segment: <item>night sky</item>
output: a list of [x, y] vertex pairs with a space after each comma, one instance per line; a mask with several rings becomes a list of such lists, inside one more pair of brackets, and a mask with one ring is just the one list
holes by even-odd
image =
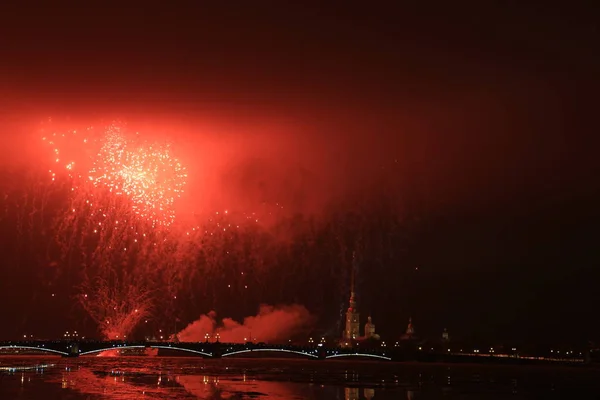
[[[0, 7], [0, 166], [4, 169], [23, 163], [37, 162], [22, 140], [43, 117], [79, 119], [122, 118], [146, 126], [162, 126], [179, 133], [191, 154], [207, 136], [217, 149], [234, 148], [235, 165], [225, 160], [227, 153], [217, 151], [209, 164], [230, 180], [230, 185], [196, 183], [193, 192], [206, 192], [212, 206], [227, 197], [228, 204], [278, 199], [303, 215], [322, 215], [359, 197], [379, 197], [378, 182], [386, 182], [404, 219], [402, 254], [397, 263], [375, 267], [366, 259], [359, 272], [359, 308], [364, 317], [371, 312], [380, 334], [391, 340], [401, 334], [411, 314], [422, 336], [439, 336], [445, 326], [455, 337], [526, 342], [582, 343], [600, 340], [596, 306], [600, 304], [597, 212], [598, 166], [593, 137], [596, 133], [600, 62], [598, 15], [589, 5], [537, 6], [508, 1], [452, 2], [443, 6], [340, 4], [336, 6], [284, 5], [260, 1], [245, 5], [180, 7], [146, 2], [138, 6], [21, 7], [6, 5]], [[28, 332], [49, 336], [82, 319], [64, 303], [48, 306], [46, 274], [35, 266], [15, 268], [11, 256], [2, 263], [0, 283], [0, 337], [9, 338]], [[264, 295], [278, 301], [303, 303], [317, 315], [320, 330], [337, 330], [339, 299], [317, 295], [308, 301], [292, 289], [288, 297]], [[252, 313], [263, 300], [257, 294], [242, 313], [236, 304], [220, 305], [226, 314], [238, 317]], [[188, 321], [218, 305], [208, 302], [183, 312]], [[10, 253], [11, 231], [3, 226], [1, 252]], [[50, 314], [58, 329], [47, 328]], [[219, 181], [205, 171], [202, 179]], [[314, 264], [315, 271], [329, 267]]]

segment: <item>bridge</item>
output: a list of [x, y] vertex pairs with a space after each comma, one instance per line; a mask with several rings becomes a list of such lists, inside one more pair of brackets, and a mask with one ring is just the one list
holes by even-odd
[[267, 357], [271, 356], [292, 355], [315, 360], [353, 358], [360, 358], [387, 361], [394, 359], [393, 355], [383, 350], [333, 347], [259, 344], [249, 343], [244, 344], [196, 342], [161, 342], [139, 341], [70, 341], [59, 340], [55, 341], [10, 341], [0, 342], [0, 354], [5, 353], [44, 353], [66, 357], [94, 356], [106, 351], [120, 351], [132, 349], [154, 349], [171, 354], [181, 353], [187, 355], [209, 358], [219, 358], [254, 355]]

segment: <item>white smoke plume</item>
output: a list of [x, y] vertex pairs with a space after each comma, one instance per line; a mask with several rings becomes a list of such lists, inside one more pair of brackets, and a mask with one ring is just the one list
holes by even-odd
[[242, 343], [254, 340], [258, 342], [273, 343], [286, 343], [296, 335], [310, 329], [314, 319], [304, 306], [298, 305], [277, 306], [261, 305], [257, 315], [245, 318], [242, 324], [230, 318], [224, 318], [220, 325], [216, 318], [216, 312], [212, 311], [191, 323], [178, 334], [178, 339], [185, 342], [202, 341], [206, 340], [207, 333], [213, 339], [218, 333], [220, 342], [231, 343]]

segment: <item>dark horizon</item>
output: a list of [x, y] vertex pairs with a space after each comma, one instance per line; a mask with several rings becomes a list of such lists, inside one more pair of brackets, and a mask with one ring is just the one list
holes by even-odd
[[[362, 327], [369, 313], [386, 341], [401, 335], [411, 315], [419, 333], [435, 338], [446, 327], [454, 337], [572, 344], [600, 341], [600, 324], [593, 316], [600, 297], [595, 287], [600, 275], [596, 245], [598, 168], [593, 144], [595, 101], [599, 86], [598, 24], [591, 7], [572, 5], [557, 8], [501, 2], [461, 2], [430, 10], [417, 6], [360, 6], [328, 7], [255, 5], [230, 8], [199, 6], [186, 9], [153, 6], [92, 9], [51, 7], [28, 10], [15, 5], [3, 6], [0, 45], [5, 62], [0, 65], [0, 169], [0, 189], [7, 191], [10, 170], [41, 165], [38, 151], [29, 146], [41, 120], [50, 117], [86, 124], [117, 118], [142, 131], [168, 131], [195, 172], [185, 210], [226, 208], [252, 210], [266, 202], [281, 202], [292, 210], [284, 216], [292, 220], [295, 213], [325, 225], [333, 211], [353, 211], [365, 217], [364, 229], [373, 259], [363, 259], [358, 278], [358, 301]], [[70, 329], [94, 331], [94, 324], [72, 302], [75, 275], [65, 270], [58, 282], [51, 281], [45, 248], [34, 255], [16, 249], [15, 214], [0, 212], [2, 275], [0, 282], [0, 337], [43, 336]], [[313, 257], [323, 263], [283, 273], [280, 265], [268, 275], [269, 282], [287, 282], [289, 293], [254, 291], [239, 305], [243, 290], [237, 289], [237, 298], [199, 289], [177, 314], [183, 325], [214, 309], [222, 317], [250, 317], [267, 298], [283, 304], [303, 304], [317, 317], [317, 329], [338, 330], [339, 308], [348, 304], [347, 281], [342, 263], [327, 265], [328, 255], [316, 250]], [[327, 277], [313, 295], [307, 287], [322, 271]], [[387, 201], [394, 205], [378, 213], [365, 205]], [[380, 232], [393, 232], [397, 239], [386, 241]], [[50, 304], [49, 294], [56, 292], [58, 299]], [[390, 215], [402, 223], [397, 228]]]

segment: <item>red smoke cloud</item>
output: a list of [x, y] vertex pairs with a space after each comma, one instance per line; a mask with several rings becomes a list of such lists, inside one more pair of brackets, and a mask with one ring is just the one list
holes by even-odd
[[218, 333], [221, 342], [232, 343], [242, 343], [255, 339], [259, 342], [267, 342], [271, 343], [286, 342], [292, 337], [305, 330], [310, 328], [314, 318], [304, 306], [298, 305], [281, 306], [275, 307], [261, 304], [258, 315], [245, 318], [242, 324], [230, 318], [224, 318], [219, 326], [216, 317], [216, 312], [212, 311], [190, 324], [178, 334], [178, 339], [185, 342], [204, 341], [208, 333], [212, 338]]

